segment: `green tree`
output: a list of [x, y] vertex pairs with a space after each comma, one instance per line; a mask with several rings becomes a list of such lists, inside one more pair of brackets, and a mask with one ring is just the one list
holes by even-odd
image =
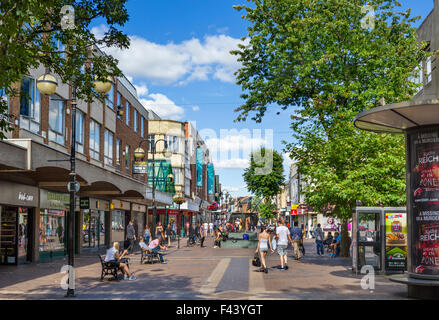
[[258, 197], [262, 197], [265, 202], [259, 204], [260, 213], [266, 218], [271, 218], [273, 214], [272, 210], [276, 210], [276, 206], [272, 204], [272, 198], [278, 194], [281, 190], [281, 186], [284, 184], [283, 165], [283, 158], [277, 151], [268, 149], [263, 148], [251, 153], [249, 167], [244, 170], [243, 177], [247, 185], [247, 189]]
[[[119, 30], [117, 26], [123, 26], [128, 19], [128, 15], [125, 5], [126, 0], [19, 0], [1, 0], [0, 6], [0, 139], [5, 138], [4, 131], [8, 129], [8, 111], [4, 96], [12, 96], [17, 94], [17, 84], [30, 68], [35, 68], [42, 64], [51, 72], [58, 75], [64, 83], [71, 82], [77, 89], [77, 98], [90, 99], [93, 95], [92, 84], [96, 76], [99, 80], [103, 80], [110, 76], [116, 76], [121, 74], [117, 66], [117, 60], [110, 56], [93, 54], [92, 47], [113, 46], [126, 49], [129, 45], [129, 38]], [[102, 39], [97, 39], [90, 29], [90, 24], [98, 18], [107, 24], [108, 30]], [[62, 8], [66, 5], [71, 5], [74, 9], [74, 23], [66, 23]], [[87, 61], [89, 63], [87, 68], [83, 68]], [[73, 28], [66, 27], [71, 24]]]
[[[353, 118], [359, 112], [377, 105], [382, 97], [389, 103], [407, 100], [415, 93], [416, 85], [408, 80], [416, 71], [416, 67], [427, 54], [423, 50], [424, 44], [418, 43], [412, 23], [418, 19], [410, 17], [410, 11], [398, 12], [399, 2], [391, 0], [253, 0], [253, 6], [235, 6], [236, 10], [246, 10], [244, 17], [252, 24], [248, 29], [249, 43], [232, 52], [237, 55], [242, 67], [237, 73], [237, 82], [243, 89], [244, 104], [235, 110], [239, 113], [235, 121], [244, 121], [252, 114], [252, 120], [260, 122], [269, 106], [275, 104], [290, 110], [293, 139], [285, 148], [297, 162], [299, 172], [308, 176], [308, 186], [304, 191], [308, 204], [317, 209], [342, 219], [342, 255], [348, 256], [347, 222], [358, 199], [365, 205], [400, 205], [405, 203], [404, 143], [401, 137], [390, 135], [376, 135], [358, 130], [353, 125]], [[367, 4], [374, 8], [375, 19], [368, 25], [364, 25], [365, 12], [361, 10]]]

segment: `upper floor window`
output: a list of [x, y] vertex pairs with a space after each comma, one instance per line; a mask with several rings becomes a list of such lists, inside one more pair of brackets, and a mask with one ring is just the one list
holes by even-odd
[[181, 172], [181, 168], [172, 168], [174, 177], [174, 183], [178, 185], [179, 184], [181, 184], [181, 176], [180, 178]]
[[64, 145], [65, 139], [64, 140], [65, 118], [65, 101], [60, 97], [56, 95], [51, 95], [49, 105], [49, 140]]
[[144, 118], [145, 117], [141, 116], [140, 121], [140, 127], [141, 133], [141, 137], [144, 137]]
[[81, 153], [84, 153], [84, 115], [81, 111], [77, 110], [76, 111], [76, 150]]
[[105, 164], [109, 165], [113, 165], [113, 132], [112, 134], [109, 130], [105, 130], [104, 139], [104, 160]]
[[149, 150], [153, 151], [155, 146], [155, 135], [148, 135], [149, 149]]
[[34, 79], [29, 77], [25, 76], [22, 81], [21, 86], [20, 99], [20, 127], [36, 133], [40, 133], [41, 103], [40, 91], [36, 88], [36, 83]]
[[134, 122], [133, 127], [134, 131], [137, 132], [137, 111], [138, 110], [134, 109], [133, 124]]
[[129, 173], [130, 173], [130, 146], [127, 144], [125, 148], [125, 164], [126, 172]]
[[180, 148], [179, 147], [179, 137], [175, 136], [170, 136], [166, 135], [165, 138], [166, 142], [167, 140], [168, 148], [174, 153], [178, 153]]
[[116, 106], [121, 106], [121, 95], [118, 91], [117, 93], [117, 97]]
[[121, 148], [120, 150], [121, 142], [118, 138], [116, 141], [116, 169], [120, 171], [120, 154]]
[[432, 57], [428, 57], [426, 61], [426, 84], [430, 83], [432, 80]]
[[114, 107], [114, 86], [112, 85], [110, 90], [107, 94], [105, 99], [106, 103], [106, 105], [113, 109]]
[[125, 109], [126, 115], [126, 125], [129, 126], [130, 124], [130, 106], [128, 100], [126, 103], [126, 111]]
[[100, 160], [100, 125], [94, 121], [90, 119], [90, 157], [96, 160]]

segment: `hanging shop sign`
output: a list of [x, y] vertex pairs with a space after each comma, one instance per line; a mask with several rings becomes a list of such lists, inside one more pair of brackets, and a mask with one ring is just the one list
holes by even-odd
[[86, 197], [81, 197], [80, 200], [80, 209], [89, 209], [90, 207], [90, 198]]
[[208, 163], [208, 194], [214, 194], [214, 167], [213, 163]]
[[68, 210], [70, 205], [70, 195], [68, 194], [60, 193], [49, 191], [42, 189], [40, 189], [40, 207], [46, 209], [53, 209]]
[[133, 169], [133, 174], [147, 174], [147, 162], [145, 161], [133, 161], [132, 167]]
[[407, 264], [407, 220], [406, 213], [385, 213], [386, 221], [385, 219], [386, 229], [386, 241], [385, 264], [386, 270], [406, 270]]
[[413, 240], [411, 254], [412, 263], [410, 272], [424, 275], [439, 276], [439, 130], [432, 130], [421, 133], [409, 134], [410, 145], [411, 193], [412, 216], [411, 219]]

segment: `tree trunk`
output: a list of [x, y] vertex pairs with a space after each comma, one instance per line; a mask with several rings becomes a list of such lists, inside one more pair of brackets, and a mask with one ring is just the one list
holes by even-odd
[[348, 229], [347, 224], [348, 226], [348, 220], [346, 219], [342, 219], [341, 230], [341, 237], [340, 252], [340, 256], [343, 257], [349, 257], [350, 255], [350, 250], [351, 240], [349, 236]]

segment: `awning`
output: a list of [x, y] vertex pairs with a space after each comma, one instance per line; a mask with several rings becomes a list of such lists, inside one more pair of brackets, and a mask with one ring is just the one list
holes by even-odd
[[402, 133], [406, 130], [416, 128], [422, 126], [434, 125], [439, 123], [439, 100], [435, 99], [436, 100], [416, 100], [382, 106], [365, 111], [357, 115], [354, 120], [354, 124], [357, 128], [369, 131], [377, 132], [396, 133]]

